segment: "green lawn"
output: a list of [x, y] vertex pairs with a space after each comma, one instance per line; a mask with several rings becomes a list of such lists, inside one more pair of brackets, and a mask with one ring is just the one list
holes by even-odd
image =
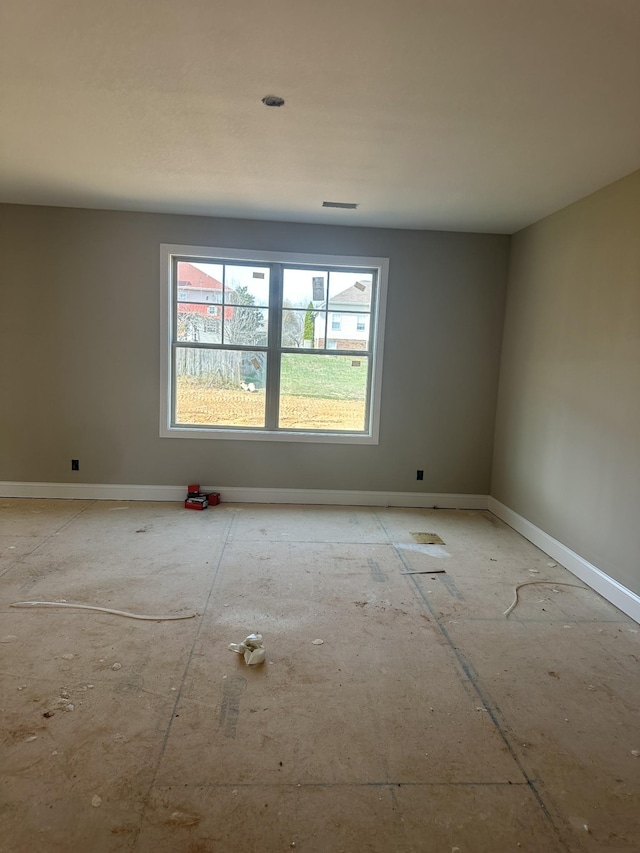
[[364, 400], [366, 396], [368, 357], [341, 356], [312, 354], [284, 354], [282, 358], [280, 396], [286, 395], [327, 399]]

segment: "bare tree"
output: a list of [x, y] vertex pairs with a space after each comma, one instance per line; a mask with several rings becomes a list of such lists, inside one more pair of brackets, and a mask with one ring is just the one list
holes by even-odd
[[293, 307], [291, 301], [285, 300], [283, 304], [282, 330], [282, 345], [288, 347], [299, 347], [303, 346], [304, 322], [303, 313], [299, 311], [289, 310]]
[[224, 332], [225, 343], [244, 345], [262, 346], [266, 345], [266, 333], [263, 309], [243, 306], [255, 306], [255, 298], [248, 290], [247, 286], [237, 286], [233, 292], [233, 300], [235, 304], [225, 307]]

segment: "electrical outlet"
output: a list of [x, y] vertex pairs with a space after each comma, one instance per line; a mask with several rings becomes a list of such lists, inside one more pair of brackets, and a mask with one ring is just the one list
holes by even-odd
[[423, 476], [424, 474], [423, 470], [418, 469], [416, 473], [416, 479], [419, 481], [423, 480]]
[[77, 459], [72, 459], [71, 462], [71, 470], [74, 471], [79, 471], [79, 460]]

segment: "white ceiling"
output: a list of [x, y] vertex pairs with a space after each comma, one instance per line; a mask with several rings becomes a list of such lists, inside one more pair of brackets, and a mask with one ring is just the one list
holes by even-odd
[[[4, 0], [0, 22], [0, 201], [20, 203], [138, 210], [390, 227], [451, 229], [510, 233], [640, 167], [640, 0], [223, 0]], [[324, 200], [360, 203], [356, 212], [322, 209]], [[268, 109], [260, 102], [268, 93], [285, 97], [285, 107]]]

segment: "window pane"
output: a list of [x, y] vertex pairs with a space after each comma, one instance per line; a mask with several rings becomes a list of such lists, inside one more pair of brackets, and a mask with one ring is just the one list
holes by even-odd
[[338, 272], [331, 271], [329, 278], [329, 309], [338, 310], [350, 310], [362, 313], [369, 311], [371, 306], [372, 280], [372, 274], [368, 273]]
[[177, 340], [182, 342], [221, 343], [222, 325], [221, 320], [222, 306], [208, 305], [200, 303], [178, 303], [176, 320], [177, 330]]
[[222, 264], [197, 264], [180, 260], [177, 265], [177, 298], [179, 302], [184, 301], [194, 303], [220, 303], [222, 299]]
[[175, 352], [176, 387], [175, 420], [177, 424], [203, 424], [215, 426], [265, 427], [265, 415], [266, 352], [216, 350], [178, 347]]
[[326, 271], [304, 270], [285, 268], [283, 272], [283, 307], [288, 308], [304, 308], [325, 306], [328, 273]]
[[304, 311], [284, 309], [282, 313], [282, 347], [322, 348], [324, 346], [325, 320], [326, 316], [324, 312], [308, 309]]
[[269, 306], [269, 294], [270, 268], [260, 266], [238, 266], [226, 264], [225, 269], [225, 304], [244, 305]]
[[224, 331], [224, 344], [267, 346], [268, 314], [267, 309], [235, 306], [225, 306]]
[[366, 395], [368, 368], [368, 357], [357, 358], [325, 354], [297, 354], [289, 353], [281, 356], [281, 378], [279, 428], [295, 429], [364, 431], [366, 420]]

